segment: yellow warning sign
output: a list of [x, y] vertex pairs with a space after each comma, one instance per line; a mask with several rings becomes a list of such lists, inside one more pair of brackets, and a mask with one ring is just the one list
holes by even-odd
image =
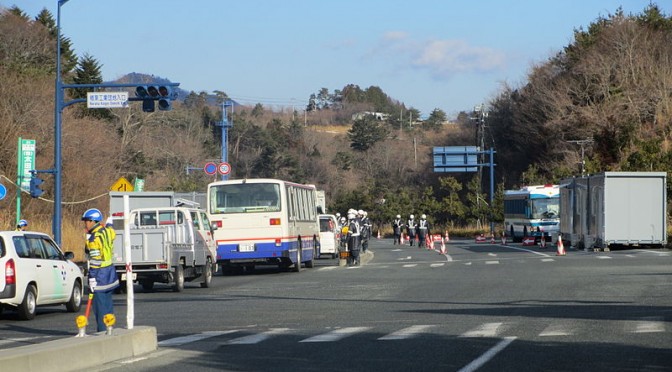
[[114, 183], [110, 189], [111, 191], [115, 191], [128, 192], [134, 191], [134, 187], [133, 186], [126, 178], [122, 176]]

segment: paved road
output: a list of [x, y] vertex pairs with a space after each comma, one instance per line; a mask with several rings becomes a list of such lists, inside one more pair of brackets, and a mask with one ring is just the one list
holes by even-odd
[[[371, 243], [372, 259], [364, 266], [353, 268], [339, 267], [337, 260], [321, 259], [316, 268], [296, 273], [260, 269], [254, 274], [215, 277], [213, 289], [200, 289], [196, 283], [179, 295], [162, 286], [152, 293], [137, 293], [135, 324], [156, 326], [159, 334], [159, 350], [145, 358], [100, 366], [108, 370], [204, 371], [213, 370], [252, 371], [337, 371], [350, 370], [428, 371], [615, 370], [662, 371], [672, 366], [672, 254], [666, 250], [631, 250], [596, 253], [570, 250], [566, 256], [556, 257], [552, 249], [484, 244], [477, 245], [470, 241], [451, 241], [445, 254], [414, 247], [392, 245], [389, 239]], [[74, 316], [59, 308], [47, 308], [33, 322], [18, 322], [7, 312], [0, 320], [0, 348], [74, 335]], [[120, 295], [115, 297], [118, 320], [125, 322], [125, 299]]]

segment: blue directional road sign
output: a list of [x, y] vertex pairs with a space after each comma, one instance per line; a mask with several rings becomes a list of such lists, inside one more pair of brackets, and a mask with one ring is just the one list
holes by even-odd
[[0, 184], [0, 200], [4, 199], [7, 193], [6, 187], [4, 185]]

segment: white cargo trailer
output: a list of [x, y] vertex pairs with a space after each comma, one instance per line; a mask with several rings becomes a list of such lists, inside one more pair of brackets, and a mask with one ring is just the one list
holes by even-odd
[[639, 245], [662, 246], [667, 244], [666, 172], [606, 172], [585, 177], [566, 179], [561, 182], [560, 205], [560, 232], [566, 241], [576, 248], [608, 250], [611, 245], [635, 246]]

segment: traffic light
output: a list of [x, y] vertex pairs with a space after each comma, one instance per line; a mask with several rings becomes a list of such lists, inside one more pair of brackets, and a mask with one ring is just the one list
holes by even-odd
[[31, 197], [36, 198], [40, 197], [44, 192], [40, 187], [41, 185], [44, 181], [35, 174], [33, 174], [30, 180], [30, 193]]
[[170, 87], [162, 85], [150, 85], [146, 86], [138, 86], [136, 89], [136, 96], [142, 99], [143, 103], [143, 112], [155, 112], [155, 101], [158, 101], [159, 110], [166, 111], [172, 108], [171, 102], [175, 97]]

